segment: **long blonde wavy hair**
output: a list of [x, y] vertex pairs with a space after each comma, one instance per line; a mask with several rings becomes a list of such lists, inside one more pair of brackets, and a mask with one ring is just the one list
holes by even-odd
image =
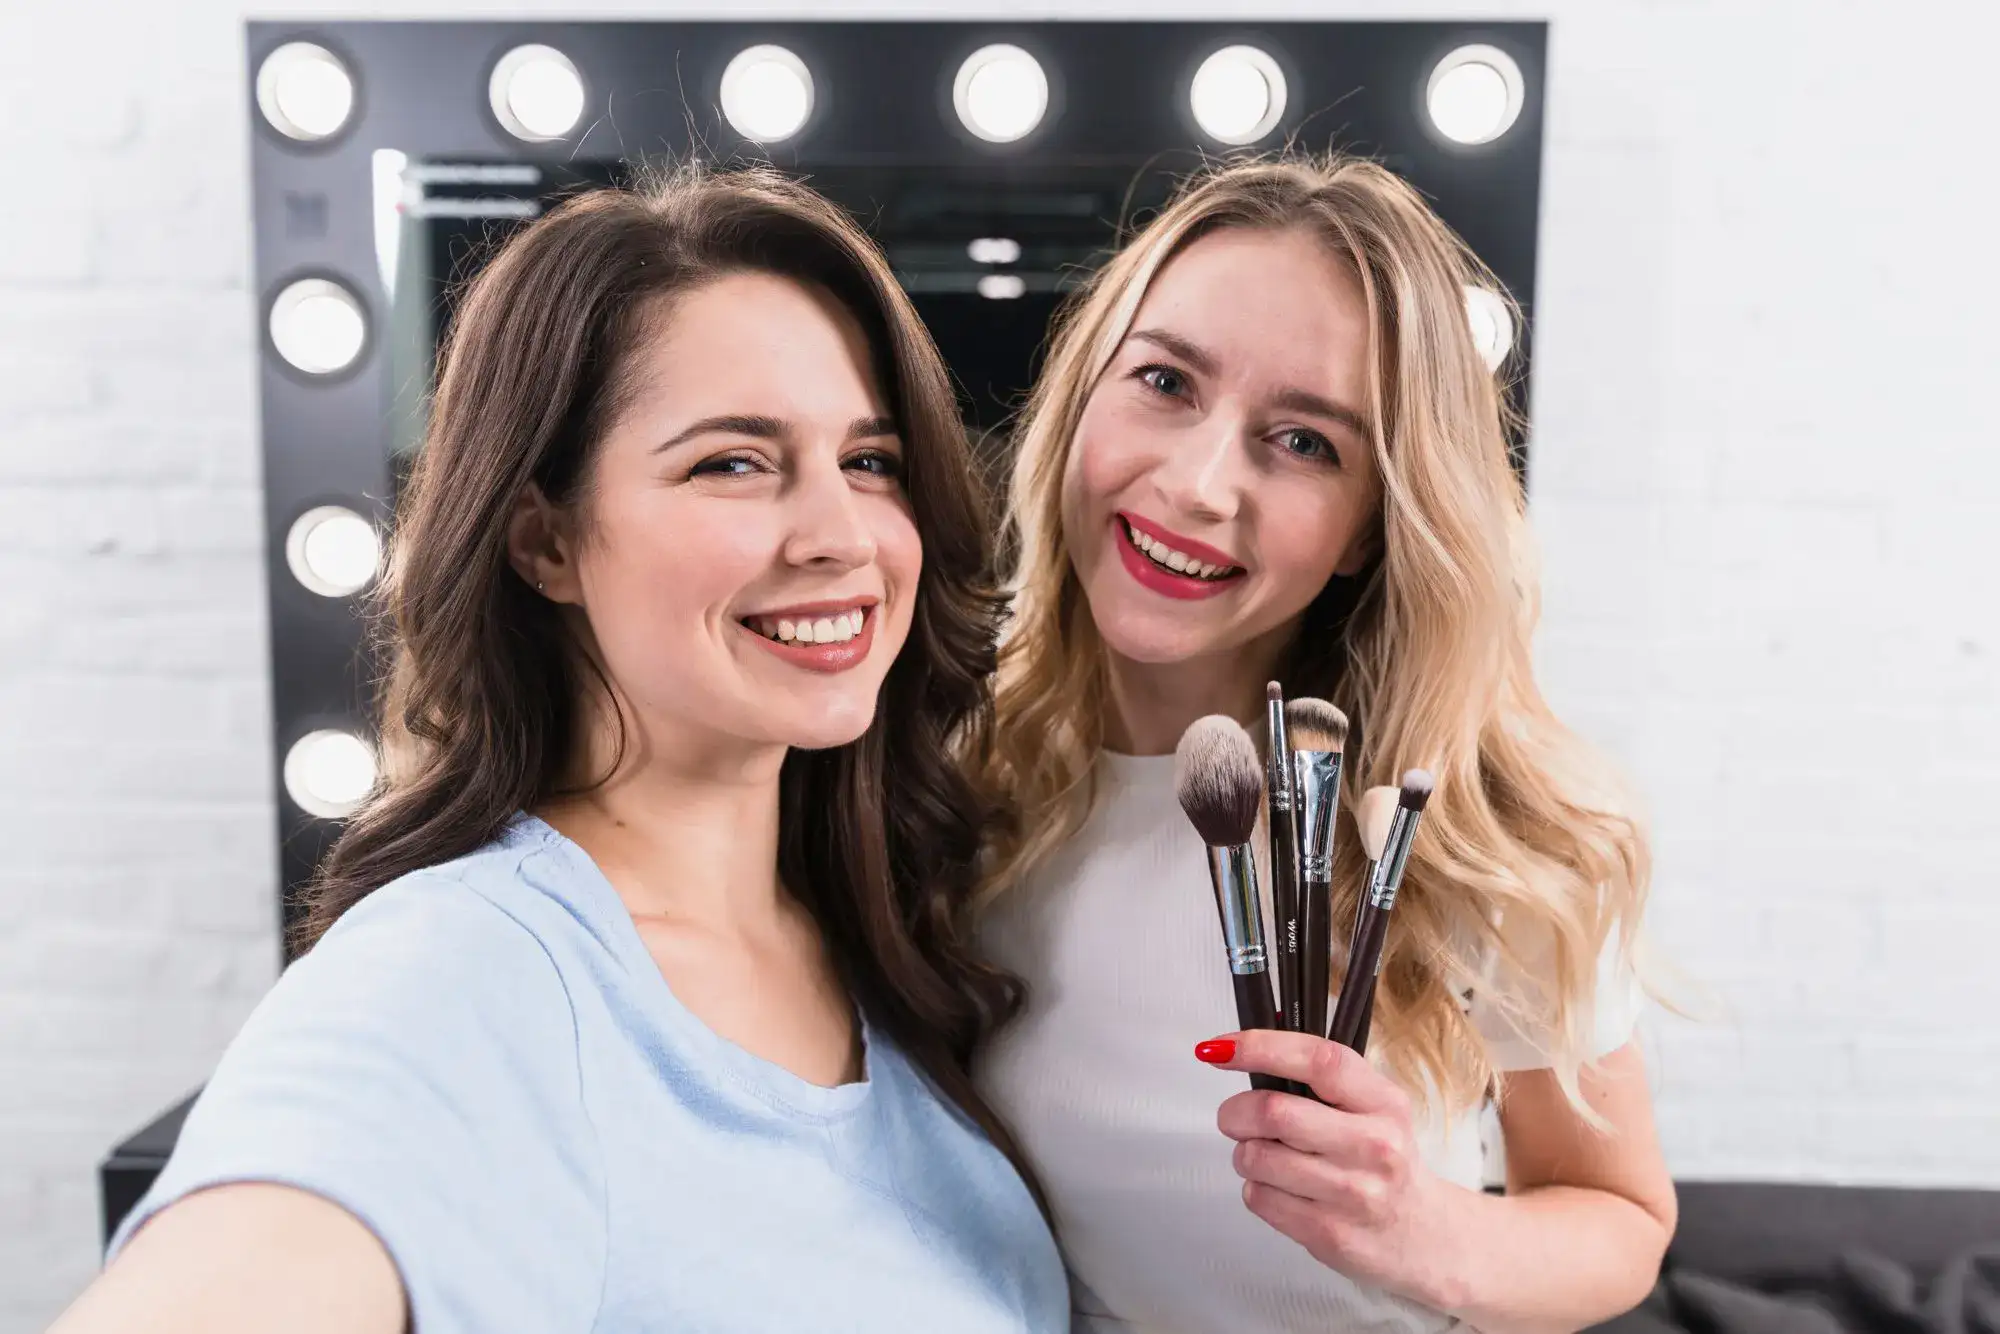
[[1016, 812], [994, 847], [986, 895], [1005, 894], [1088, 819], [1108, 697], [1105, 653], [1072, 565], [1061, 520], [1062, 480], [1079, 416], [1157, 273], [1192, 240], [1221, 228], [1302, 229], [1355, 266], [1370, 317], [1372, 451], [1382, 480], [1377, 555], [1362, 574], [1309, 607], [1281, 673], [1288, 694], [1326, 697], [1353, 719], [1334, 881], [1335, 922], [1351, 919], [1363, 865], [1350, 810], [1360, 792], [1422, 764], [1439, 780], [1411, 855], [1380, 977], [1373, 1028], [1389, 1071], [1421, 1100], [1460, 1114], [1495, 1088], [1495, 1065], [1460, 1002], [1474, 989], [1522, 1031], [1539, 1036], [1569, 1101], [1598, 1126], [1578, 1087], [1600, 954], [1615, 934], [1629, 966], [1650, 865], [1644, 834], [1605, 764], [1554, 716], [1533, 678], [1530, 643], [1540, 603], [1521, 483], [1509, 457], [1507, 387], [1476, 349], [1463, 295], [1467, 285], [1504, 289], [1405, 181], [1370, 160], [1285, 156], [1214, 166], [1193, 180], [1075, 295], [1058, 320], [1043, 373], [1020, 419], [1008, 516], [1015, 611], [1001, 648], [997, 723], [986, 762], [988, 780]]

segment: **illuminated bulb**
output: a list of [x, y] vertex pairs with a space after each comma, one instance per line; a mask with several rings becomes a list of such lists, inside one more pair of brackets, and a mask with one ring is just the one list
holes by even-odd
[[1190, 86], [1190, 108], [1197, 123], [1208, 136], [1228, 145], [1252, 144], [1268, 134], [1285, 112], [1286, 84], [1282, 71], [1267, 53], [1255, 47], [1238, 45], [1225, 48], [1209, 56], [1198, 69]]
[[304, 587], [324, 597], [345, 597], [364, 587], [376, 576], [381, 554], [380, 541], [374, 526], [353, 510], [333, 505], [310, 509], [293, 522], [285, 542], [288, 567]]
[[287, 285], [272, 303], [268, 321], [270, 337], [280, 356], [295, 368], [310, 375], [331, 375], [347, 368], [359, 357], [366, 340], [366, 321], [360, 302], [348, 289], [330, 279], [305, 278]]
[[1015, 299], [1023, 295], [1026, 289], [1025, 280], [1016, 274], [987, 274], [978, 279], [977, 290], [982, 297], [999, 300]]
[[559, 139], [571, 131], [583, 115], [585, 97], [582, 78], [574, 63], [565, 54], [547, 45], [525, 45], [509, 51], [496, 65], [489, 81], [489, 100], [495, 116], [510, 133], [525, 141], [538, 142]]
[[969, 243], [967, 249], [969, 258], [975, 263], [988, 264], [1007, 264], [1016, 262], [1020, 258], [1021, 248], [1018, 242], [1010, 238], [977, 238]]
[[996, 43], [976, 51], [961, 65], [954, 80], [953, 99], [956, 111], [966, 128], [982, 139], [996, 143], [1015, 142], [1029, 133], [1041, 122], [1048, 105], [1048, 81], [1039, 63], [1027, 52], [1016, 46]]
[[813, 82], [809, 69], [794, 53], [778, 45], [765, 45], [748, 48], [733, 58], [725, 69], [720, 86], [720, 101], [725, 117], [737, 132], [753, 142], [768, 143], [790, 138], [806, 124], [813, 106]]
[[1489, 368], [1497, 370], [1512, 349], [1514, 334], [1512, 318], [1505, 302], [1498, 294], [1484, 287], [1467, 285], [1464, 290], [1467, 317], [1475, 347]]
[[1438, 63], [1429, 77], [1426, 88], [1426, 106], [1437, 130], [1449, 140], [1469, 146], [1491, 142], [1506, 132], [1519, 116], [1524, 98], [1524, 83], [1518, 65], [1504, 52], [1487, 44], [1458, 48]]
[[256, 96], [260, 111], [273, 128], [295, 140], [310, 142], [330, 138], [345, 125], [354, 107], [355, 89], [352, 75], [342, 61], [322, 46], [300, 40], [277, 47], [260, 65], [256, 80]]
[[373, 749], [359, 737], [347, 731], [328, 729], [313, 731], [294, 743], [284, 758], [283, 779], [288, 795], [304, 812], [326, 819], [341, 819], [352, 812], [375, 784], [377, 765]]

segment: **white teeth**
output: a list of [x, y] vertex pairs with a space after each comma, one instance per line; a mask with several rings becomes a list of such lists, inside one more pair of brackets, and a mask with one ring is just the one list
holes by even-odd
[[1128, 525], [1124, 528], [1134, 545], [1156, 563], [1175, 572], [1187, 574], [1197, 578], [1212, 579], [1231, 567], [1201, 562], [1173, 549]]
[[865, 611], [857, 609], [837, 616], [795, 620], [789, 619], [757, 618], [749, 622], [751, 628], [763, 636], [782, 642], [805, 644], [847, 642], [860, 634], [865, 624]]

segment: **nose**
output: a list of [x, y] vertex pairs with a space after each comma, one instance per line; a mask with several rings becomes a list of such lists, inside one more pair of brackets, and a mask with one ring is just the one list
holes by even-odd
[[1179, 513], [1211, 521], [1225, 521], [1236, 516], [1246, 479], [1245, 472], [1248, 462], [1243, 445], [1243, 430], [1234, 418], [1216, 414], [1178, 441], [1154, 471], [1154, 483], [1163, 500]]
[[815, 461], [797, 473], [788, 497], [789, 525], [783, 553], [787, 563], [797, 566], [844, 570], [866, 566], [875, 559], [876, 542], [861, 510], [860, 498], [837, 461]]

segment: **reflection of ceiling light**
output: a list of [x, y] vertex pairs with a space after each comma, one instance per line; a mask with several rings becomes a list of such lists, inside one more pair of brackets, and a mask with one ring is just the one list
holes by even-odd
[[990, 299], [1002, 300], [1018, 298], [1024, 294], [1026, 287], [1024, 279], [1017, 274], [985, 274], [978, 280], [977, 289], [980, 296]]
[[358, 514], [342, 506], [320, 506], [300, 515], [290, 528], [286, 543], [287, 564], [296, 578], [310, 591], [328, 597], [343, 597], [358, 591], [375, 577], [380, 559], [380, 542], [374, 526]]
[[295, 281], [282, 290], [272, 304], [268, 321], [269, 333], [277, 352], [293, 367], [308, 374], [327, 375], [344, 370], [358, 358], [366, 339], [366, 322], [360, 302], [347, 288], [327, 279], [309, 278]]
[[736, 132], [757, 143], [782, 141], [797, 133], [808, 120], [813, 106], [813, 82], [809, 69], [795, 53], [774, 44], [747, 48], [732, 59], [722, 75], [719, 95], [723, 113]]
[[352, 75], [341, 61], [323, 46], [301, 41], [278, 46], [260, 65], [256, 80], [257, 105], [266, 120], [278, 131], [298, 141], [316, 141], [331, 137], [345, 125], [353, 109], [355, 89]]
[[975, 51], [959, 68], [953, 84], [953, 103], [962, 122], [973, 134], [992, 143], [1014, 142], [1028, 134], [1041, 122], [1048, 105], [1048, 82], [1042, 67], [1029, 53], [1014, 45], [996, 44]]
[[489, 81], [489, 100], [495, 116], [510, 133], [525, 141], [538, 142], [559, 139], [571, 131], [583, 115], [585, 96], [583, 82], [575, 64], [564, 53], [545, 45], [525, 45], [509, 51], [496, 65]]
[[376, 759], [372, 748], [354, 733], [338, 730], [317, 730], [299, 739], [286, 754], [283, 767], [283, 783], [293, 802], [308, 813], [326, 819], [340, 819], [350, 814], [376, 783]]
[[1475, 347], [1489, 368], [1497, 370], [1512, 349], [1514, 336], [1513, 320], [1505, 302], [1498, 294], [1484, 287], [1467, 285], [1464, 290], [1467, 317]]
[[1224, 48], [1209, 56], [1199, 67], [1190, 86], [1190, 106], [1196, 122], [1207, 135], [1225, 144], [1242, 145], [1256, 142], [1270, 132], [1285, 112], [1287, 91], [1284, 75], [1271, 56], [1256, 47], [1240, 45]]
[[1503, 50], [1487, 45], [1470, 45], [1451, 52], [1432, 71], [1426, 84], [1426, 104], [1433, 123], [1445, 137], [1463, 145], [1478, 145], [1497, 139], [1511, 127], [1521, 111], [1524, 99], [1524, 82], [1518, 66]]
[[1018, 242], [1010, 238], [988, 238], [976, 238], [967, 245], [968, 257], [975, 263], [988, 264], [1007, 264], [1016, 262], [1020, 258], [1021, 248]]

